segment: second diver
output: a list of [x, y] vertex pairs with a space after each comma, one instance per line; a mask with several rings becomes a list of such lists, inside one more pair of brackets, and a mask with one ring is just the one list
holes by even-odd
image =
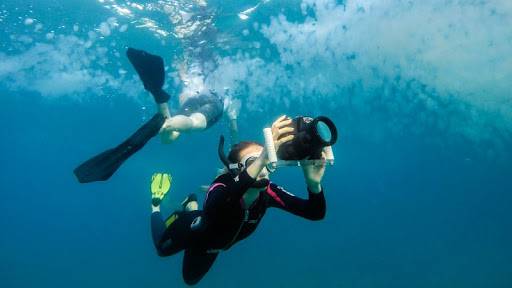
[[[224, 106], [221, 98], [213, 91], [204, 88], [193, 92], [189, 89], [184, 89], [179, 96], [180, 108], [172, 116], [168, 104], [170, 95], [163, 90], [165, 79], [165, 72], [163, 59], [159, 56], [151, 54], [145, 51], [128, 47], [127, 56], [143, 83], [145, 90], [151, 93], [158, 107], [158, 111], [153, 117], [122, 143], [95, 156], [78, 166], [74, 172], [80, 183], [84, 183], [108, 180], [126, 160], [143, 147], [152, 138], [160, 133], [162, 137], [162, 142], [167, 143], [174, 141], [182, 132], [204, 130], [216, 123], [223, 116]], [[237, 135], [236, 118], [236, 112], [228, 111], [231, 119], [231, 135]], [[234, 107], [228, 107], [230, 111]]]

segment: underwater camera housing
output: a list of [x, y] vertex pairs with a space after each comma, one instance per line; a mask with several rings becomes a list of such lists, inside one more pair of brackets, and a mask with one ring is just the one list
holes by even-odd
[[[336, 143], [338, 136], [336, 127], [330, 119], [324, 116], [320, 116], [315, 118], [304, 116], [300, 116], [293, 119], [289, 126], [294, 128], [294, 139], [281, 145], [277, 151], [275, 148], [271, 128], [265, 128], [263, 131], [265, 139], [265, 144], [269, 155], [270, 165], [273, 169], [279, 166], [296, 166], [307, 165], [334, 164], [334, 156], [331, 146]], [[322, 159], [322, 151], [325, 155], [325, 159]], [[285, 134], [280, 137], [285, 137], [291, 134]]]

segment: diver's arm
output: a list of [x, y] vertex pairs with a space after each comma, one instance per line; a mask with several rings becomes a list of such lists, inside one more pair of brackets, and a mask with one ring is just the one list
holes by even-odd
[[[238, 201], [253, 184], [260, 173], [270, 162], [268, 158], [268, 154], [265, 147], [264, 147], [262, 152], [255, 161], [238, 175], [232, 183], [224, 183], [230, 195], [233, 195], [232, 199]], [[272, 127], [276, 150], [281, 144], [292, 140], [294, 136], [290, 135], [283, 137], [279, 139], [280, 135], [293, 131], [293, 129], [285, 126], [290, 124], [292, 122], [283, 115], [273, 123]]]
[[224, 174], [218, 177], [210, 186], [212, 190], [208, 190], [204, 206], [205, 211], [210, 211], [207, 213], [215, 213], [219, 212], [219, 207], [222, 207], [224, 205], [228, 205], [235, 202], [238, 203], [241, 197], [253, 184], [255, 180], [247, 174], [246, 169], [242, 173], [241, 172], [235, 180], [229, 174]]
[[304, 176], [307, 187], [309, 197], [307, 200], [299, 198], [273, 183], [270, 187], [270, 192], [274, 193], [271, 198], [270, 206], [276, 207], [287, 211], [310, 220], [319, 220], [324, 218], [326, 209], [325, 199], [321, 183], [325, 170], [325, 164], [323, 165], [308, 165], [302, 166]]
[[[306, 165], [302, 166], [302, 168], [306, 184], [307, 184], [308, 190], [314, 193], [320, 193], [322, 189], [321, 188], [321, 182], [323, 178], [325, 172], [325, 168], [326, 168], [325, 164], [321, 164], [323, 165]], [[325, 156], [323, 152], [322, 155], [322, 160], [325, 160]]]
[[[254, 183], [256, 178], [259, 173], [259, 172], [254, 176], [255, 175], [250, 173], [248, 168], [246, 169], [236, 177], [234, 181], [225, 188], [229, 191], [229, 195], [232, 195], [232, 200], [237, 201], [241, 200], [240, 199]], [[255, 173], [256, 169], [253, 169], [252, 173]]]
[[[294, 135], [290, 135], [280, 138], [280, 136], [286, 133], [292, 132], [293, 128], [287, 127], [291, 122], [284, 114], [274, 122], [272, 126], [272, 132], [276, 149], [277, 150], [281, 144], [291, 141], [294, 137]], [[242, 179], [242, 174], [245, 178], [245, 173], [251, 180], [251, 186], [255, 180], [261, 172], [270, 162], [268, 158], [268, 152], [266, 151], [266, 147], [264, 147], [262, 152], [256, 160], [250, 165], [240, 174], [239, 179]], [[239, 197], [242, 197], [247, 190], [250, 186], [250, 185], [244, 189], [246, 190], [236, 190], [232, 191]]]
[[213, 190], [208, 190], [204, 208], [216, 207], [221, 203], [229, 203], [234, 201], [238, 202], [240, 199], [254, 183], [257, 176], [265, 166], [261, 163], [265, 163], [264, 156], [260, 156], [258, 159], [246, 169], [244, 170], [234, 179], [224, 174], [218, 177], [210, 186], [211, 187], [215, 186]]
[[261, 172], [266, 166], [269, 162], [265, 148], [258, 158], [235, 178], [235, 181], [228, 186], [231, 195], [234, 195], [233, 199], [237, 201], [241, 198], [254, 183]]
[[308, 191], [312, 191], [310, 192], [317, 194], [321, 192], [322, 192], [322, 188], [320, 183], [307, 183], [307, 185]]
[[257, 177], [266, 166], [268, 163], [269, 165], [268, 155], [265, 147], [262, 152], [256, 160], [250, 165], [246, 168], [247, 173], [251, 178], [256, 179]]
[[[291, 141], [294, 137], [294, 135], [290, 135], [280, 138], [281, 135], [288, 133], [293, 132], [293, 128], [287, 127], [292, 121], [284, 115], [276, 120], [272, 125], [272, 132], [274, 143], [276, 150], [278, 150], [281, 144]], [[260, 173], [270, 162], [268, 158], [268, 152], [266, 151], [266, 147], [264, 147], [262, 152], [260, 155], [252, 164], [248, 166], [246, 170], [249, 176], [255, 179]]]
[[322, 188], [317, 192], [311, 191], [308, 186], [308, 199], [303, 199], [296, 196], [283, 189], [283, 188], [273, 183], [270, 186], [270, 191], [266, 191], [270, 196], [269, 206], [278, 208], [286, 211], [298, 216], [311, 220], [320, 220], [324, 218], [326, 211], [326, 204], [324, 194]]

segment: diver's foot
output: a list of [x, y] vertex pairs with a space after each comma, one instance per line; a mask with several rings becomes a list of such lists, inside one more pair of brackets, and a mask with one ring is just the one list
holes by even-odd
[[187, 196], [181, 204], [182, 206], [182, 210], [185, 211], [194, 211], [198, 210], [198, 206], [197, 197], [195, 193], [191, 193], [191, 194]]
[[161, 130], [164, 131], [171, 131], [173, 130], [172, 123], [172, 117], [168, 117], [167, 119], [166, 117], [164, 124], [162, 126]]
[[165, 74], [164, 61], [160, 56], [151, 54], [145, 51], [132, 48], [128, 48], [126, 54], [131, 64], [132, 64], [143, 83], [145, 89], [151, 93], [158, 104], [169, 102], [171, 96], [162, 90], [165, 80]]
[[166, 173], [154, 173], [152, 177], [151, 183], [152, 203], [153, 206], [159, 206], [161, 202], [169, 190], [172, 182], [172, 178], [170, 174]]
[[161, 141], [164, 144], [168, 144], [172, 143], [178, 139], [180, 135], [180, 132], [172, 130], [170, 130], [162, 129], [160, 133]]

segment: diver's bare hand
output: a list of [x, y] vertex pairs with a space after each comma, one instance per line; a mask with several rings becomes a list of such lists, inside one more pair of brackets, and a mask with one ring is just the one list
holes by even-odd
[[326, 166], [325, 162], [326, 160], [326, 156], [324, 152], [322, 152], [322, 156], [320, 160], [321, 164], [309, 165], [301, 165], [303, 170], [304, 177], [309, 190], [315, 193], [319, 193], [321, 190], [321, 182], [323, 178], [325, 171]]
[[[272, 125], [272, 133], [275, 147], [276, 151], [277, 151], [282, 144], [290, 141], [293, 140], [294, 136], [293, 131], [294, 133], [294, 131], [293, 127], [288, 126], [292, 123], [292, 120], [288, 117], [285, 115], [281, 115]], [[290, 134], [285, 136], [282, 136], [286, 134]]]

